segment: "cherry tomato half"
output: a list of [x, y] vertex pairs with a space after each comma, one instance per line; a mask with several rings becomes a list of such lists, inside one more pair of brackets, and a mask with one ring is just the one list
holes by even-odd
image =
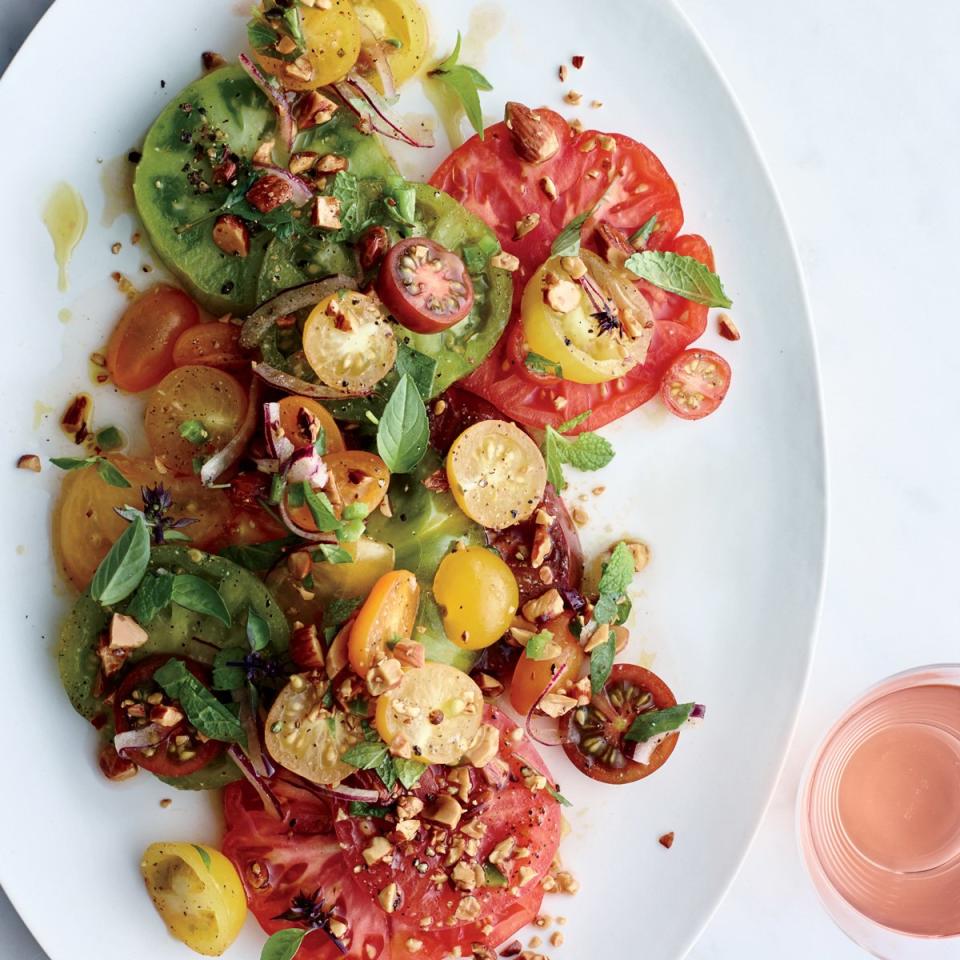
[[576, 709], [563, 718], [561, 729], [564, 740], [564, 751], [575, 766], [592, 779], [607, 783], [620, 784], [636, 781], [650, 775], [666, 762], [676, 746], [677, 734], [670, 734], [655, 749], [649, 763], [643, 764], [628, 759], [624, 751], [624, 737], [636, 717], [641, 713], [676, 706], [676, 699], [668, 686], [653, 673], [637, 665], [615, 664], [602, 692], [594, 696], [590, 704]]
[[249, 368], [250, 358], [244, 354], [239, 343], [241, 327], [230, 323], [210, 322], [198, 324], [184, 331], [176, 341], [173, 351], [173, 361], [176, 367], [191, 365], [202, 365], [230, 369]]
[[[524, 651], [516, 665], [510, 686], [510, 703], [519, 715], [524, 716], [530, 712], [549, 686], [553, 685], [554, 692], [563, 693], [569, 684], [578, 678], [584, 659], [583, 651], [578, 639], [570, 632], [569, 626], [573, 614], [565, 613], [545, 625], [544, 629], [552, 634], [554, 643], [559, 649], [558, 655], [552, 659], [530, 660]], [[558, 669], [562, 676], [556, 677]]]
[[179, 337], [199, 321], [199, 310], [191, 298], [181, 291], [168, 285], [160, 284], [148, 290], [130, 304], [112, 333], [107, 348], [107, 367], [113, 382], [119, 389], [131, 392], [140, 392], [155, 385], [175, 367], [174, 350]]
[[279, 416], [281, 430], [296, 448], [313, 446], [316, 441], [318, 427], [324, 431], [326, 443], [326, 453], [331, 454], [341, 452], [346, 449], [342, 434], [335, 420], [322, 404], [312, 399], [293, 395], [283, 398], [279, 403]]
[[471, 311], [474, 301], [473, 285], [462, 259], [434, 241], [423, 237], [403, 239], [388, 252], [378, 277], [376, 290], [384, 304], [398, 322], [414, 332], [428, 334], [440, 332], [463, 320]]
[[[225, 746], [223, 742], [215, 740], [200, 741], [194, 728], [183, 718], [178, 723], [167, 728], [163, 739], [153, 747], [124, 751], [136, 764], [159, 776], [176, 777], [196, 772], [220, 755]], [[154, 673], [172, 658], [166, 656], [151, 656], [135, 664], [125, 676], [116, 693], [114, 703], [114, 721], [117, 732], [121, 733], [151, 724], [151, 712], [165, 706], [175, 706], [178, 710], [180, 705], [170, 700], [153, 679]], [[188, 669], [205, 685], [210, 681], [210, 669], [194, 660], [185, 660]]]
[[661, 397], [671, 412], [682, 419], [695, 420], [705, 417], [717, 409], [725, 397], [730, 385], [731, 371], [728, 363], [717, 354], [707, 350], [688, 350], [681, 354], [666, 371], [661, 387]]
[[374, 664], [387, 655], [388, 643], [396, 639], [409, 640], [415, 623], [419, 606], [420, 588], [413, 574], [403, 569], [385, 573], [376, 583], [359, 611], [352, 627], [348, 643], [348, 653], [350, 665], [359, 676], [365, 677], [367, 672]]

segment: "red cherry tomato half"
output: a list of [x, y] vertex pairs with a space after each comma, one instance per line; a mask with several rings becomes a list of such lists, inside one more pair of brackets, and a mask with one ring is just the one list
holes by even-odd
[[385, 306], [399, 323], [417, 333], [430, 334], [440, 332], [456, 324], [470, 314], [474, 301], [474, 291], [471, 279], [462, 260], [456, 255], [430, 239], [414, 237], [399, 241], [387, 254], [377, 280], [377, 291]]
[[676, 734], [670, 734], [657, 746], [648, 764], [637, 763], [626, 756], [624, 736], [638, 715], [645, 712], [676, 706], [676, 699], [668, 686], [655, 674], [637, 665], [615, 664], [602, 692], [594, 696], [590, 704], [576, 709], [563, 718], [561, 727], [566, 754], [576, 767], [591, 778], [605, 783], [622, 784], [645, 778], [662, 766], [673, 752], [678, 738]]
[[[165, 729], [165, 736], [155, 747], [125, 751], [125, 755], [139, 766], [159, 776], [176, 777], [196, 772], [220, 755], [225, 746], [223, 742], [214, 740], [200, 741], [194, 728], [185, 719]], [[151, 722], [151, 712], [160, 708], [172, 706], [179, 710], [179, 704], [170, 700], [153, 678], [155, 672], [172, 658], [168, 656], [151, 656], [133, 665], [122, 681], [116, 693], [114, 703], [114, 719], [116, 731], [120, 734]], [[210, 683], [210, 669], [200, 663], [192, 660], [184, 660], [188, 668], [205, 686]], [[158, 693], [161, 697], [160, 701], [151, 703], [150, 698], [156, 699]]]
[[682, 419], [695, 420], [705, 417], [716, 410], [726, 395], [730, 384], [731, 372], [729, 364], [717, 354], [707, 350], [688, 350], [678, 356], [665, 373], [661, 386], [661, 397], [671, 412]]

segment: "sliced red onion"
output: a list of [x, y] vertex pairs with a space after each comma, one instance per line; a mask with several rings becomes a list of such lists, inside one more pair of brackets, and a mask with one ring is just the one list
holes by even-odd
[[291, 532], [305, 540], [317, 543], [337, 543], [336, 534], [330, 532], [324, 533], [308, 529], [296, 523], [290, 514], [285, 499], [279, 504], [279, 510], [284, 523]]
[[254, 768], [252, 762], [237, 744], [232, 744], [228, 747], [227, 752], [245, 778], [257, 793], [265, 810], [279, 820], [283, 819], [283, 812], [280, 802], [271, 789], [267, 780], [259, 775]]
[[377, 91], [366, 80], [352, 72], [343, 80], [333, 85], [334, 89], [349, 109], [357, 116], [368, 121], [371, 125], [372, 129], [384, 136], [407, 144], [414, 147], [429, 148], [434, 146], [433, 134], [428, 132], [419, 140], [402, 128], [396, 120], [392, 119], [390, 107]]
[[258, 346], [263, 338], [280, 317], [288, 316], [308, 307], [312, 307], [327, 297], [342, 290], [354, 291], [358, 288], [355, 279], [342, 275], [335, 275], [326, 279], [289, 289], [261, 305], [244, 323], [241, 334], [240, 343], [244, 349], [251, 349]]
[[122, 732], [115, 735], [114, 740], [114, 746], [118, 754], [123, 755], [124, 751], [133, 750], [139, 750], [159, 744], [170, 732], [170, 728], [165, 728], [155, 724], [150, 724], [143, 727]]
[[249, 696], [244, 693], [239, 702], [239, 718], [247, 737], [247, 755], [254, 771], [260, 778], [269, 778], [274, 774], [275, 769], [264, 748], [261, 738], [259, 725], [250, 704]]
[[271, 402], [263, 405], [263, 413], [265, 432], [265, 440], [269, 451], [276, 460], [277, 468], [274, 472], [278, 471], [281, 464], [290, 458], [295, 450], [294, 444], [287, 438], [281, 425], [280, 408], [279, 403]]
[[285, 784], [304, 791], [318, 797], [326, 799], [333, 798], [357, 802], [376, 803], [381, 799], [380, 791], [354, 787], [343, 784], [332, 786], [319, 785], [300, 778], [295, 782], [280, 774], [280, 780]]
[[264, 363], [253, 362], [252, 368], [256, 376], [273, 386], [290, 394], [296, 394], [322, 400], [341, 399], [357, 396], [364, 396], [368, 391], [347, 391], [309, 382]]
[[550, 682], [540, 695], [524, 717], [524, 730], [529, 737], [538, 743], [545, 746], [559, 746], [564, 742], [559, 729], [559, 719], [536, 713], [543, 699], [557, 687], [568, 664], [565, 659], [554, 672]]
[[706, 710], [705, 705], [701, 704], [695, 703], [688, 719], [688, 723], [694, 720], [701, 721], [705, 719], [705, 712]]
[[376, 39], [372, 31], [364, 24], [360, 23], [361, 46], [362, 50], [373, 66], [381, 82], [384, 96], [388, 100], [393, 101], [397, 95], [395, 82], [384, 43]]
[[254, 162], [254, 166], [258, 169], [264, 170], [284, 181], [289, 185], [292, 191], [291, 199], [295, 207], [302, 207], [312, 199], [314, 195], [313, 191], [305, 181], [284, 168], [271, 163]]
[[326, 463], [313, 447], [302, 447], [295, 450], [291, 457], [286, 461], [283, 467], [284, 479], [291, 484], [301, 484], [308, 481], [314, 489], [319, 489], [325, 486], [328, 480], [329, 474]]
[[260, 401], [260, 386], [258, 380], [252, 379], [250, 388], [246, 413], [237, 433], [223, 448], [208, 459], [201, 468], [200, 479], [204, 486], [212, 486], [220, 476], [241, 458], [256, 430]]
[[279, 88], [270, 83], [266, 77], [246, 54], [240, 54], [239, 61], [241, 66], [267, 98], [276, 111], [278, 119], [278, 130], [280, 138], [288, 152], [292, 150], [297, 131], [290, 105]]

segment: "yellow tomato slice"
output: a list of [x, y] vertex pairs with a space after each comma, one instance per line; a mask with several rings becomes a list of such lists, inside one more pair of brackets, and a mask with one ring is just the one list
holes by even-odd
[[380, 660], [389, 655], [389, 644], [394, 641], [410, 639], [419, 608], [420, 588], [415, 576], [407, 570], [397, 570], [384, 574], [376, 583], [358, 613], [350, 634], [348, 652], [350, 664], [356, 673], [362, 677]]
[[542, 500], [547, 478], [547, 472], [542, 454], [533, 440], [513, 423], [497, 420], [486, 420], [473, 425], [463, 432], [452, 445], [446, 461], [446, 470], [452, 493], [463, 512], [474, 521], [488, 528], [502, 529], [527, 519]]
[[322, 382], [329, 386], [360, 392], [371, 390], [393, 367], [397, 353], [397, 344], [393, 329], [377, 302], [364, 294], [351, 291], [342, 291], [325, 298], [313, 308], [305, 324], [303, 334], [303, 347], [308, 363]]
[[384, 741], [396, 749], [401, 746], [411, 749], [412, 758], [427, 764], [457, 764], [476, 736], [482, 721], [483, 702], [482, 693], [476, 683], [466, 674], [451, 666], [430, 662], [423, 667], [406, 671], [398, 687], [378, 697], [375, 724]]
[[187, 843], [152, 843], [145, 852], [141, 864], [141, 872], [154, 905], [172, 935], [200, 954], [218, 957], [234, 942], [245, 920], [247, 909], [242, 883], [232, 863], [221, 853], [212, 847]]
[[[411, 0], [364, 0], [353, 5], [359, 22], [378, 41], [384, 45], [395, 84], [399, 86], [416, 74], [422, 65], [429, 46], [429, 33], [427, 19], [419, 4]], [[380, 90], [380, 82], [372, 73], [370, 79]]]
[[280, 57], [270, 57], [259, 51], [254, 51], [254, 55], [264, 70], [280, 78], [286, 88], [296, 90], [309, 90], [339, 81], [351, 70], [358, 58], [360, 50], [359, 24], [350, 0], [333, 0], [324, 7], [298, 5], [307, 49], [305, 56], [306, 62], [289, 63]]
[[340, 761], [342, 754], [363, 737], [359, 719], [340, 710], [323, 706], [323, 698], [328, 686], [328, 681], [315, 682], [303, 675], [294, 675], [275, 700], [265, 723], [265, 738], [267, 750], [276, 762], [285, 768], [317, 784], [337, 785], [356, 769]]
[[598, 320], [596, 307], [581, 288], [576, 286], [571, 308], [563, 311], [554, 308], [548, 300], [551, 277], [566, 285], [573, 282], [559, 257], [551, 257], [529, 280], [522, 296], [521, 311], [525, 339], [531, 352], [538, 354], [559, 365], [564, 379], [585, 384], [601, 383], [617, 379], [644, 362], [652, 334], [653, 320], [650, 308], [642, 294], [636, 289], [629, 273], [611, 267], [590, 251], [583, 251], [581, 257], [595, 285], [616, 308], [616, 312], [629, 311], [633, 319], [630, 327], [637, 335], [629, 335], [618, 325], [608, 329]]
[[114, 509], [128, 505], [142, 510], [141, 487], [162, 482], [174, 499], [169, 515], [174, 518], [191, 517], [198, 521], [182, 530], [198, 548], [205, 549], [221, 535], [231, 515], [231, 505], [224, 490], [205, 488], [197, 478], [161, 476], [152, 461], [135, 459], [113, 454], [109, 459], [132, 485], [128, 488], [113, 487], [105, 482], [93, 466], [74, 471], [64, 477], [61, 494], [54, 520], [54, 540], [66, 574], [78, 589], [85, 590], [110, 547], [129, 525]]
[[[162, 380], [152, 393], [145, 412], [145, 430], [152, 450], [164, 466], [173, 473], [187, 475], [195, 474], [194, 463], [196, 458], [204, 459], [221, 449], [235, 436], [246, 414], [247, 396], [243, 386], [230, 374], [212, 367], [193, 365], [175, 369]], [[196, 443], [181, 434], [183, 424], [194, 420], [202, 426], [201, 439]]]
[[288, 396], [279, 401], [279, 414], [280, 426], [286, 436], [296, 448], [314, 445], [314, 424], [323, 429], [326, 442], [326, 452], [331, 454], [346, 450], [342, 434], [334, 418], [320, 402], [309, 398], [297, 396]]
[[448, 554], [440, 563], [434, 579], [433, 592], [440, 609], [445, 631], [450, 640], [467, 649], [480, 649], [495, 643], [507, 630], [516, 614], [519, 602], [519, 590], [514, 574], [499, 555], [484, 547], [475, 546]]

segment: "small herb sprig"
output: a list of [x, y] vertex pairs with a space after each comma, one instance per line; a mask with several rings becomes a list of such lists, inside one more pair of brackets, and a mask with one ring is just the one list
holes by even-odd
[[95, 466], [100, 477], [109, 485], [120, 488], [130, 488], [131, 484], [117, 467], [103, 456], [93, 456], [85, 458], [75, 458], [65, 457], [51, 458], [51, 463], [61, 469], [68, 471], [83, 469], [90, 466]]
[[725, 293], [719, 276], [694, 257], [679, 255], [669, 251], [645, 250], [632, 255], [626, 260], [625, 267], [637, 276], [666, 291], [677, 294], [695, 303], [710, 307], [730, 308], [733, 303]]
[[609, 464], [615, 455], [615, 451], [609, 441], [595, 433], [585, 432], [573, 438], [564, 436], [588, 419], [592, 411], [587, 411], [555, 428], [547, 426], [543, 446], [543, 453], [547, 468], [548, 481], [559, 491], [565, 489], [567, 485], [563, 475], [562, 466], [566, 464], [583, 471], [596, 471]]
[[448, 57], [429, 71], [429, 76], [441, 82], [458, 97], [463, 106], [469, 122], [480, 138], [484, 140], [484, 127], [482, 110], [479, 97], [479, 91], [492, 91], [493, 87], [484, 75], [474, 67], [459, 63], [462, 41], [461, 33], [458, 31], [455, 47]]
[[[629, 602], [625, 595], [636, 570], [632, 553], [623, 541], [614, 548], [608, 561], [604, 563], [598, 588], [599, 596], [594, 606], [592, 619], [594, 628], [624, 620], [629, 613]], [[592, 692], [596, 695], [601, 692], [611, 672], [616, 652], [616, 639], [612, 629], [606, 641], [594, 649], [590, 655], [590, 675]]]
[[156, 545], [174, 541], [184, 541], [190, 538], [181, 532], [183, 528], [197, 522], [197, 518], [183, 517], [175, 519], [168, 515], [173, 506], [173, 496], [160, 482], [153, 485], [141, 487], [142, 511], [128, 505], [114, 509], [116, 513], [127, 521], [132, 522], [139, 516], [143, 519], [151, 533], [151, 540]]

